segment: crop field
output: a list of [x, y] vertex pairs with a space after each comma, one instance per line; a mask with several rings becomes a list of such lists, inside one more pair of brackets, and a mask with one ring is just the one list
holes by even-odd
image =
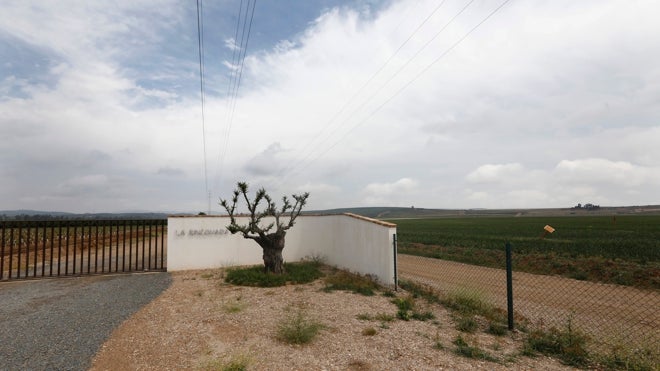
[[[538, 217], [463, 217], [387, 220], [397, 224], [399, 253], [429, 257], [495, 268], [505, 268], [505, 243], [510, 242], [512, 246], [513, 269], [517, 271], [548, 275], [557, 275], [582, 280], [632, 286], [645, 289], [660, 289], [660, 215], [619, 215], [615, 216], [560, 216]], [[544, 235], [544, 225], [555, 227], [554, 233]]]

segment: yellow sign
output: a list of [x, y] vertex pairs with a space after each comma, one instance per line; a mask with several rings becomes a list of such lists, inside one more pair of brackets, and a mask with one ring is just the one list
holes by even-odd
[[551, 225], [546, 225], [544, 228], [545, 231], [549, 233], [553, 233], [555, 230], [556, 229], [550, 226]]

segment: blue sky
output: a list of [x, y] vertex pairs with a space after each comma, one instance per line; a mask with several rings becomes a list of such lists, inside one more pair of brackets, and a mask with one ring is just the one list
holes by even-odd
[[256, 7], [238, 97], [233, 104], [227, 95], [232, 68], [232, 46], [240, 1], [204, 1], [205, 99], [204, 143], [202, 132], [195, 2], [158, 0], [99, 2], [7, 1], [0, 3], [0, 209], [37, 209], [85, 212], [150, 210], [176, 212], [207, 211], [209, 191], [212, 209], [218, 212], [217, 197], [228, 197], [236, 181], [245, 180], [255, 187], [264, 186], [275, 196], [310, 191], [310, 209], [358, 206], [405, 206], [451, 208], [506, 208], [569, 207], [579, 202], [606, 205], [660, 204], [660, 63], [660, 5], [654, 1], [593, 0], [589, 1], [510, 1], [493, 13], [505, 0], [387, 1], [258, 1]]

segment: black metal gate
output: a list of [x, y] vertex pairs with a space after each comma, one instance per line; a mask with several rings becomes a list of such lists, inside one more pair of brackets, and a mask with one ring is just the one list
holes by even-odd
[[100, 274], [145, 271], [166, 271], [166, 249], [167, 219], [141, 219], [139, 220], [60, 220], [38, 221], [0, 221], [0, 280], [8, 280]]

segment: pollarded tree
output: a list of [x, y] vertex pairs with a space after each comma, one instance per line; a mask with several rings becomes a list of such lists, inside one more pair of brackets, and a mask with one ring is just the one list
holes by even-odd
[[[285, 232], [293, 226], [309, 196], [307, 192], [301, 195], [291, 195], [296, 202], [292, 205], [286, 196], [282, 197], [283, 205], [279, 210], [264, 188], [259, 189], [256, 194], [254, 200], [250, 201], [248, 194], [248, 184], [240, 181], [233, 193], [231, 204], [226, 200], [221, 199], [220, 203], [226, 210], [230, 217], [230, 225], [226, 228], [233, 234], [241, 232], [244, 238], [255, 240], [263, 250], [263, 257], [266, 273], [283, 274], [283, 262], [282, 251], [285, 246]], [[242, 225], [238, 224], [236, 218], [236, 207], [241, 196], [247, 204], [250, 219], [248, 224]], [[273, 217], [274, 221], [264, 226], [260, 223], [267, 217]], [[259, 204], [265, 200], [264, 210], [258, 211]], [[284, 221], [288, 216], [288, 221]]]

